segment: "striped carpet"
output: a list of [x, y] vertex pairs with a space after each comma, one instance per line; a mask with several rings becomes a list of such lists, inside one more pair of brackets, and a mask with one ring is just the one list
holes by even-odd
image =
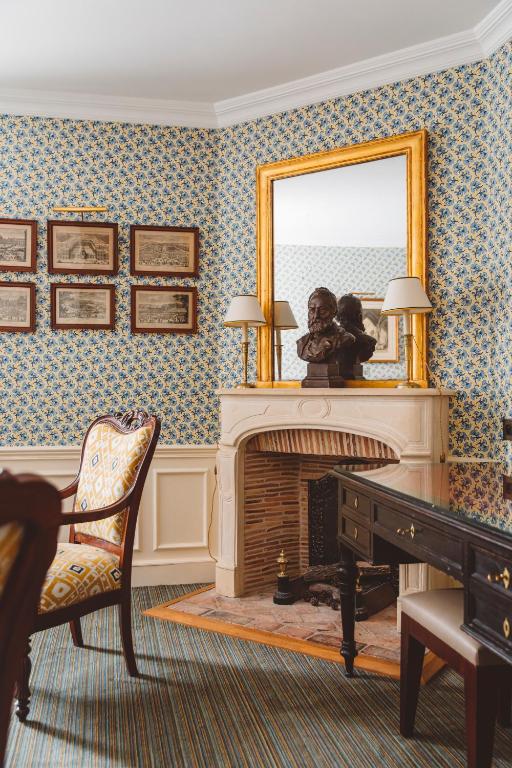
[[[254, 766], [267, 768], [296, 767], [387, 768], [428, 766], [432, 768], [463, 768], [465, 761], [462, 682], [451, 672], [444, 671], [422, 691], [419, 705], [416, 740], [403, 740], [398, 733], [398, 682], [362, 672], [354, 681], [344, 679], [338, 666], [322, 660], [142, 616], [141, 611], [190, 591], [188, 587], [155, 587], [134, 589], [135, 644], [141, 677], [133, 680], [126, 674], [120, 647], [116, 609], [105, 609], [83, 620], [84, 641], [93, 648], [74, 649], [66, 626], [35, 635], [33, 644], [32, 707], [29, 721], [24, 726], [12, 719], [6, 767], [101, 768], [108, 766], [139, 768]], [[497, 729], [495, 768], [509, 768], [512, 764], [512, 730]]]

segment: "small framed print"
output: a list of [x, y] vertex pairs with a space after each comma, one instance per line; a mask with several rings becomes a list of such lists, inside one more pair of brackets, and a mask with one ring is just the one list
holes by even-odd
[[109, 330], [114, 328], [115, 310], [115, 286], [108, 284], [85, 284], [51, 283], [51, 325], [53, 329], [104, 329]]
[[117, 250], [118, 230], [118, 225], [114, 223], [62, 221], [48, 221], [48, 272], [53, 273], [103, 275], [113, 275], [117, 273], [118, 267], [118, 254]]
[[131, 286], [131, 327], [132, 333], [173, 333], [192, 334], [197, 332], [197, 288], [191, 287]]
[[133, 225], [130, 229], [131, 261], [131, 274], [176, 277], [198, 277], [198, 257], [199, 231], [197, 227], [173, 227]]
[[0, 218], [0, 271], [31, 272], [36, 272], [37, 234], [37, 220], [9, 219]]
[[370, 363], [394, 363], [399, 362], [398, 329], [399, 325], [399, 316], [394, 316], [382, 315], [381, 311], [384, 299], [379, 298], [362, 298], [363, 323], [365, 328], [365, 332], [372, 336], [378, 341], [373, 355], [371, 359], [366, 362]]
[[0, 282], [0, 331], [13, 332], [33, 332], [35, 329], [35, 284], [26, 282]]

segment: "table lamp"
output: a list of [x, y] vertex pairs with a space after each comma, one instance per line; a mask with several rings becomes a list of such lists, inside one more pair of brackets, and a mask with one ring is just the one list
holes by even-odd
[[418, 277], [398, 277], [389, 281], [381, 312], [384, 315], [403, 315], [404, 321], [404, 337], [407, 380], [397, 386], [403, 388], [418, 387], [419, 385], [412, 380], [412, 355], [413, 339], [411, 317], [414, 314], [428, 313], [432, 311], [432, 306]]
[[274, 302], [274, 317], [275, 345], [278, 375], [278, 380], [282, 380], [282, 348], [281, 331], [299, 328], [290, 305], [288, 301], [283, 301], [279, 300]]
[[241, 295], [233, 297], [224, 320], [224, 325], [228, 327], [242, 327], [243, 382], [238, 384], [236, 388], [246, 388], [255, 386], [247, 382], [248, 354], [249, 345], [248, 334], [248, 326], [254, 327], [267, 324], [266, 323], [261, 307], [255, 295]]

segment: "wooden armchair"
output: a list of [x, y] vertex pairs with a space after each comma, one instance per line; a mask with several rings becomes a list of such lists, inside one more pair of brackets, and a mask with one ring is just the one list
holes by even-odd
[[[69, 543], [59, 545], [44, 582], [33, 632], [69, 622], [74, 646], [83, 647], [80, 617], [108, 606], [118, 605], [123, 651], [129, 674], [135, 676], [137, 672], [131, 629], [131, 571], [134, 536], [139, 506], [144, 484], [160, 432], [160, 420], [140, 410], [127, 413], [100, 417], [89, 427], [83, 443], [80, 469], [74, 482], [59, 493], [61, 500], [75, 494], [74, 511], [61, 516], [61, 524], [71, 524]], [[18, 680], [16, 714], [21, 721], [25, 720], [29, 711], [30, 644]]]
[[13, 694], [18, 668], [24, 655], [36, 612], [45, 575], [56, 551], [61, 502], [58, 491], [43, 479], [33, 475], [21, 475], [15, 476], [3, 471], [0, 475], [0, 732], [0, 767], [3, 763]]

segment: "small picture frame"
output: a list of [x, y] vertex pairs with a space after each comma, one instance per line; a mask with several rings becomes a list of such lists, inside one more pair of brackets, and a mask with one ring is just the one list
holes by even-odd
[[197, 332], [197, 288], [193, 287], [131, 286], [131, 327], [132, 333], [166, 333], [193, 334]]
[[24, 282], [0, 282], [0, 331], [9, 332], [31, 332], [35, 331], [35, 307], [36, 289], [34, 283]]
[[33, 220], [0, 218], [0, 271], [29, 272], [36, 272], [37, 239], [37, 221]]
[[377, 344], [373, 355], [371, 359], [366, 362], [371, 363], [395, 363], [399, 362], [399, 320], [398, 316], [394, 316], [382, 315], [381, 310], [383, 305], [384, 299], [378, 298], [362, 298], [361, 300], [365, 332], [377, 340]]
[[51, 283], [51, 327], [56, 330], [79, 329], [113, 330], [115, 319], [115, 286], [111, 284]]
[[198, 277], [199, 228], [195, 227], [181, 227], [132, 225], [130, 229], [130, 257], [131, 274], [136, 275], [178, 277]]
[[48, 225], [48, 272], [54, 274], [69, 274], [114, 275], [118, 270], [118, 227], [117, 223], [70, 221], [61, 221], [49, 220]]

